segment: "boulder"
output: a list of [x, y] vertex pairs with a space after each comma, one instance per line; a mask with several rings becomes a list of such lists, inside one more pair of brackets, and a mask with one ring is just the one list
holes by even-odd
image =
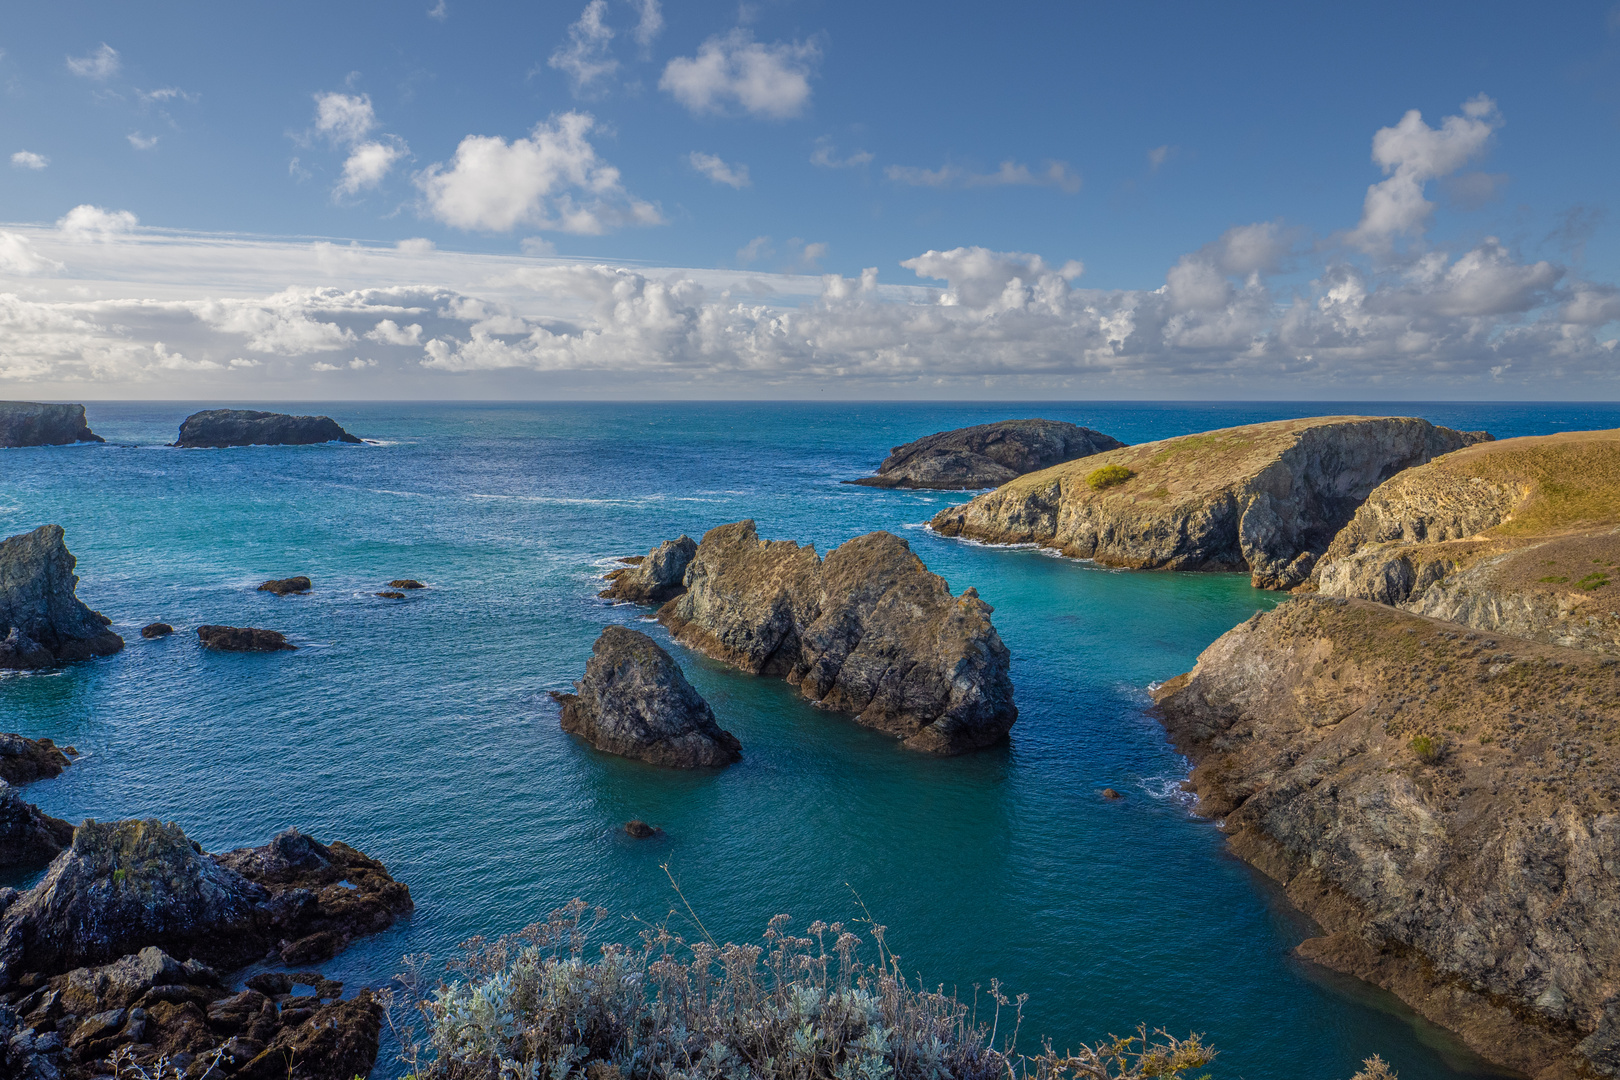
[[257, 591], [265, 591], [280, 596], [309, 592], [313, 585], [307, 576], [295, 576], [285, 579], [277, 579], [266, 581], [257, 587]]
[[219, 625], [201, 625], [197, 631], [202, 647], [221, 651], [244, 652], [266, 652], [294, 650], [298, 647], [289, 642], [281, 632], [258, 628], [243, 628]]
[[405, 599], [407, 595], [403, 592], [394, 590], [386, 590], [375, 593], [377, 597], [389, 599]]
[[23, 867], [42, 867], [51, 861], [71, 842], [74, 829], [71, 823], [45, 814], [35, 806], [24, 802], [16, 788], [0, 781], [0, 869]]
[[663, 829], [651, 825], [639, 819], [633, 819], [624, 826], [625, 833], [633, 838], [640, 839], [654, 838], [663, 834]]
[[62, 527], [50, 524], [0, 542], [0, 668], [42, 668], [61, 662], [110, 655], [124, 648], [123, 638], [107, 629], [110, 620], [89, 608], [76, 598], [76, 558], [66, 549]]
[[249, 410], [216, 409], [199, 412], [187, 417], [181, 424], [175, 447], [214, 448], [254, 445], [302, 445], [335, 442], [359, 444], [362, 440], [350, 434], [328, 416], [300, 416]]
[[174, 632], [174, 626], [163, 622], [154, 622], [143, 627], [140, 633], [144, 639], [154, 639], [167, 636]]
[[57, 776], [71, 763], [69, 757], [48, 738], [34, 740], [13, 733], [0, 735], [0, 781], [17, 786]]
[[1003, 421], [934, 434], [893, 449], [874, 475], [843, 482], [870, 487], [960, 490], [996, 487], [1027, 473], [1126, 446], [1111, 436], [1066, 422], [1033, 419]]
[[604, 598], [628, 602], [661, 604], [682, 591], [685, 572], [697, 548], [697, 543], [684, 534], [675, 540], [666, 541], [651, 550], [647, 556], [622, 559], [626, 566], [608, 572], [603, 578], [611, 585], [597, 595]]
[[1256, 587], [1288, 590], [1307, 579], [1317, 559], [1371, 491], [1394, 474], [1490, 436], [1455, 431], [1415, 418], [1322, 417], [1242, 426], [1119, 449], [1025, 475], [963, 505], [942, 510], [930, 523], [936, 533], [1001, 544], [1034, 544], [1109, 566], [1143, 569], [1248, 571]]
[[104, 443], [104, 439], [94, 434], [87, 425], [84, 406], [79, 404], [51, 404], [27, 402], [0, 402], [0, 447], [29, 447], [70, 444], [77, 442]]
[[712, 709], [685, 678], [674, 659], [646, 634], [626, 628], [609, 626], [599, 636], [583, 677], [575, 683], [576, 694], [551, 693], [561, 706], [562, 729], [581, 736], [599, 750], [670, 767], [691, 768], [723, 766], [740, 759], [740, 742], [717, 724]]
[[403, 589], [408, 590], [423, 589], [427, 587], [424, 583], [414, 579], [398, 579], [388, 582], [390, 589]]
[[1017, 716], [1009, 670], [1010, 657], [989, 619], [993, 609], [971, 588], [953, 598], [944, 579], [929, 572], [903, 539], [883, 531], [857, 537], [821, 558], [812, 546], [762, 541], [752, 520], [716, 527], [704, 536], [685, 574], [686, 591], [660, 608], [658, 618], [680, 642], [751, 673], [784, 677], [815, 704], [854, 715], [857, 721], [900, 738], [908, 748], [949, 755], [981, 748], [1003, 740]]

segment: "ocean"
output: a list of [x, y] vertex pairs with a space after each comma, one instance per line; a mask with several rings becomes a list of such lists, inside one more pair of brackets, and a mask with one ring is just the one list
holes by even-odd
[[[129, 644], [118, 656], [44, 672], [0, 674], [0, 729], [75, 745], [83, 756], [60, 777], [28, 787], [26, 797], [64, 819], [172, 819], [209, 851], [263, 843], [285, 826], [361, 848], [412, 888], [415, 915], [323, 965], [351, 988], [386, 985], [406, 953], [447, 960], [465, 938], [515, 931], [576, 896], [609, 909], [608, 938], [632, 939], [641, 920], [687, 926], [671, 876], [716, 938], [752, 942], [778, 912], [798, 924], [859, 917], [858, 893], [910, 973], [970, 996], [993, 979], [1027, 996], [1024, 1047], [1064, 1046], [1148, 1026], [1203, 1033], [1221, 1051], [1211, 1071], [1222, 1079], [1346, 1078], [1378, 1052], [1407, 1080], [1492, 1075], [1489, 1067], [1385, 993], [1300, 963], [1290, 949], [1313, 931], [1266, 879], [1227, 853], [1214, 823], [1194, 816], [1178, 785], [1188, 770], [1148, 711], [1147, 686], [1186, 670], [1219, 634], [1283, 597], [1251, 589], [1245, 575], [1112, 571], [1026, 549], [996, 549], [932, 536], [921, 525], [963, 494], [874, 490], [837, 483], [872, 471], [890, 447], [935, 431], [1022, 415], [1076, 421], [1132, 443], [1259, 420], [1340, 413], [1403, 414], [1506, 436], [1620, 426], [1620, 406], [1319, 403], [730, 404], [332, 404], [255, 405], [330, 416], [373, 444], [187, 451], [167, 447], [184, 415], [219, 403], [88, 403], [90, 423], [108, 444], [0, 451], [0, 537], [59, 522], [78, 561], [80, 598], [107, 615]], [[821, 552], [875, 528], [896, 532], [956, 592], [976, 586], [1011, 654], [1019, 718], [1007, 745], [964, 757], [931, 759], [803, 701], [781, 680], [745, 676], [672, 644], [642, 609], [595, 597], [614, 558], [748, 516], [766, 538], [813, 542]], [[745, 749], [742, 763], [720, 772], [684, 773], [602, 755], [562, 732], [549, 694], [578, 678], [600, 629], [631, 624], [664, 642]], [[300, 649], [270, 656], [204, 653], [191, 630], [208, 622], [281, 629]], [[313, 578], [311, 595], [280, 597], [254, 591], [260, 581], [297, 574]], [[430, 585], [400, 602], [373, 595], [401, 576]], [[631, 817], [661, 825], [664, 839], [633, 841], [621, 831]], [[145, 642], [138, 628], [161, 619], [182, 632]], [[400, 1071], [386, 1043], [375, 1077]]]

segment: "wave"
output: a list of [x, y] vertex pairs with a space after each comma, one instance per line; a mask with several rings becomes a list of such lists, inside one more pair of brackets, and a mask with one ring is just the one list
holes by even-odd
[[1135, 785], [1152, 798], [1178, 805], [1191, 813], [1197, 801], [1196, 794], [1183, 788], [1183, 784], [1190, 778], [1191, 770], [1189, 763], [1185, 772], [1179, 775], [1162, 775], [1140, 778]]

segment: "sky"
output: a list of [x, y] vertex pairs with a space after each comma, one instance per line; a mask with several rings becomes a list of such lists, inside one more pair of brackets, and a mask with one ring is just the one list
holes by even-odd
[[441, 0], [270, 5], [62, 3], [14, 8], [0, 27], [0, 398], [261, 400], [569, 398], [1616, 400], [1620, 385], [1620, 4], [1266, 4], [1035, 2], [1016, 4], [570, 0], [520, 4]]

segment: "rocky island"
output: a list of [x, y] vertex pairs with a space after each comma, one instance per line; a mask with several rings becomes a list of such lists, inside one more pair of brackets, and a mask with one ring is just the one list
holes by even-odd
[[575, 695], [553, 691], [551, 695], [560, 705], [562, 730], [579, 735], [600, 750], [661, 765], [682, 768], [725, 766], [740, 759], [741, 745], [734, 735], [720, 728], [709, 705], [686, 679], [673, 658], [647, 635], [624, 627], [609, 626], [599, 635], [582, 679], [575, 682]]
[[1126, 446], [1111, 436], [1069, 423], [1037, 419], [1003, 421], [933, 434], [893, 449], [875, 475], [842, 482], [871, 487], [959, 490], [994, 487], [1027, 473]]
[[346, 431], [328, 416], [300, 416], [249, 410], [216, 409], [199, 412], [187, 417], [182, 423], [174, 447], [217, 448], [254, 445], [306, 445], [333, 442], [360, 444], [362, 440]]
[[0, 542], [0, 669], [46, 668], [60, 662], [110, 655], [124, 648], [123, 638], [107, 629], [111, 621], [77, 599], [76, 558], [66, 549], [63, 528], [50, 524]]
[[54, 404], [27, 402], [0, 402], [0, 447], [30, 447], [64, 445], [79, 442], [104, 443], [104, 439], [92, 432], [88, 426], [84, 406], [80, 404]]
[[298, 649], [281, 632], [261, 628], [218, 625], [202, 625], [197, 628], [198, 639], [202, 647], [218, 651], [237, 652], [261, 652], [292, 651]]
[[1415, 418], [1326, 417], [1263, 423], [1174, 438], [1111, 451], [1026, 475], [935, 516], [930, 527], [939, 534], [1001, 544], [1036, 544], [1108, 566], [1144, 569], [1249, 571], [1256, 587], [1287, 590], [1307, 580], [1317, 559], [1376, 486], [1402, 470], [1491, 437], [1485, 434], [1458, 432]]

